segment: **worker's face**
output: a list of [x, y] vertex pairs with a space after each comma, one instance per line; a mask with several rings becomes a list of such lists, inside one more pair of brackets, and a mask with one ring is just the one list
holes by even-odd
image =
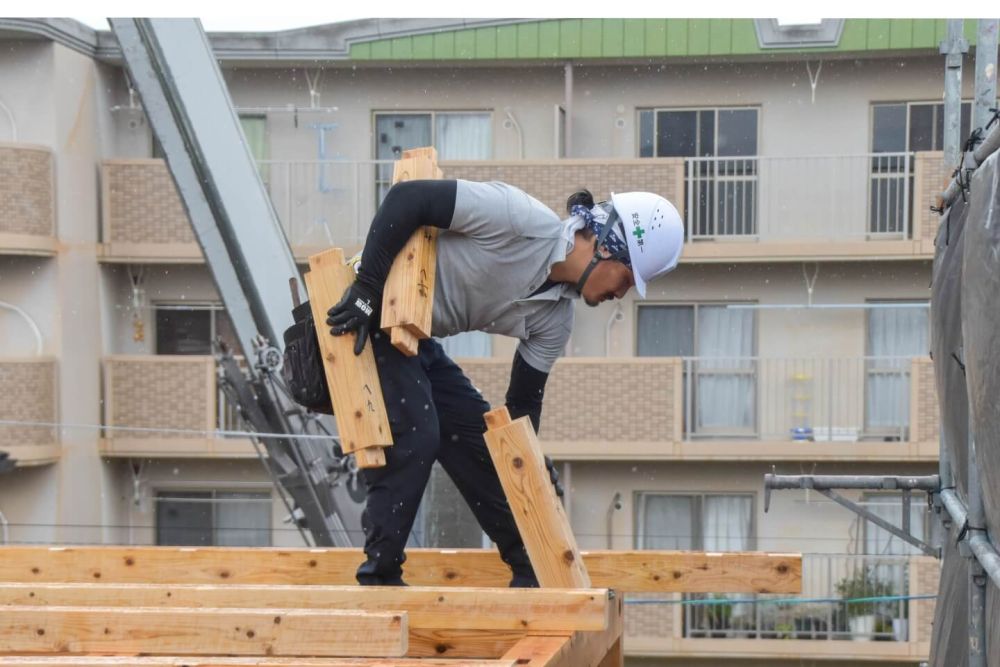
[[595, 267], [584, 286], [581, 295], [587, 306], [595, 307], [604, 301], [614, 298], [621, 299], [634, 284], [633, 273], [627, 266], [617, 261], [602, 261]]

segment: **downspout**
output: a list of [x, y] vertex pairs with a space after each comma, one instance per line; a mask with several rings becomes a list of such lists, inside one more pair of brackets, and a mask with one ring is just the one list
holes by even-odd
[[0, 544], [8, 544], [9, 538], [8, 528], [9, 522], [1, 510], [0, 512], [0, 533]]
[[565, 119], [565, 135], [564, 139], [565, 149], [565, 157], [569, 158], [573, 157], [572, 143], [573, 129], [573, 78], [574, 70], [572, 62], [566, 62], [564, 65], [564, 97]]

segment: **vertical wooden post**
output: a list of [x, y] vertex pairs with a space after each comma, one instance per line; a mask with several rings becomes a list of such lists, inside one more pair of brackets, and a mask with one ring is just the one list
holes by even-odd
[[[422, 227], [414, 233], [393, 262], [384, 290], [381, 319], [381, 326], [390, 336], [391, 344], [408, 356], [416, 356], [419, 339], [430, 338], [435, 284], [437, 227]], [[436, 151], [432, 146], [405, 151], [401, 159], [394, 164], [393, 183], [416, 179], [439, 179], [443, 175], [438, 167]]]
[[345, 453], [354, 453], [358, 466], [362, 468], [385, 466], [385, 456], [382, 448], [393, 443], [371, 344], [366, 345], [361, 355], [355, 355], [353, 349], [357, 335], [332, 336], [326, 323], [327, 311], [338, 302], [355, 278], [353, 272], [345, 263], [341, 248], [334, 248], [309, 257], [310, 272], [305, 275], [305, 282], [315, 323], [325, 371], [342, 447]]
[[542, 587], [588, 588], [592, 585], [564, 510], [551, 483], [539, 442], [527, 416], [511, 422], [507, 408], [500, 408], [484, 415], [488, 428], [484, 436], [536, 575]]

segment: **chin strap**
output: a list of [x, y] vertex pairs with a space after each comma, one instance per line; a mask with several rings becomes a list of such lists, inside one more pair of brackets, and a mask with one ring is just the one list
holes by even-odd
[[576, 291], [582, 294], [582, 290], [589, 277], [600, 261], [613, 260], [620, 261], [628, 257], [627, 249], [616, 254], [606, 257], [602, 256], [600, 250], [615, 224], [620, 224], [621, 220], [616, 211], [612, 208], [607, 221], [604, 226], [599, 236], [594, 242], [594, 255], [590, 262], [583, 272], [575, 287]]

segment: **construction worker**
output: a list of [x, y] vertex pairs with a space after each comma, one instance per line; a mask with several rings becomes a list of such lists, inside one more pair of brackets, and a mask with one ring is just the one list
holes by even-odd
[[[402, 585], [403, 552], [434, 462], [439, 460], [514, 574], [510, 586], [538, 586], [483, 436], [488, 403], [435, 339], [421, 340], [416, 357], [407, 357], [395, 349], [378, 325], [383, 288], [394, 259], [419, 226], [438, 227], [436, 282], [433, 310], [433, 336], [444, 337], [471, 330], [513, 336], [521, 341], [514, 356], [506, 404], [512, 418], [528, 415], [537, 432], [547, 375], [568, 342], [573, 324], [574, 298], [581, 297], [590, 306], [625, 295], [633, 285], [644, 298], [647, 283], [675, 268], [683, 246], [683, 224], [674, 206], [656, 194], [637, 192], [612, 195], [611, 201], [596, 204], [588, 191], [577, 193], [566, 203], [570, 216], [566, 221], [531, 196], [507, 184], [447, 180], [407, 181], [392, 187], [374, 217], [354, 283], [327, 315], [332, 335], [357, 334], [355, 354], [371, 340], [394, 442], [386, 451], [386, 466], [362, 470], [369, 489], [363, 523], [367, 559], [356, 572], [362, 585]], [[548, 461], [554, 484], [558, 480], [553, 465]]]

